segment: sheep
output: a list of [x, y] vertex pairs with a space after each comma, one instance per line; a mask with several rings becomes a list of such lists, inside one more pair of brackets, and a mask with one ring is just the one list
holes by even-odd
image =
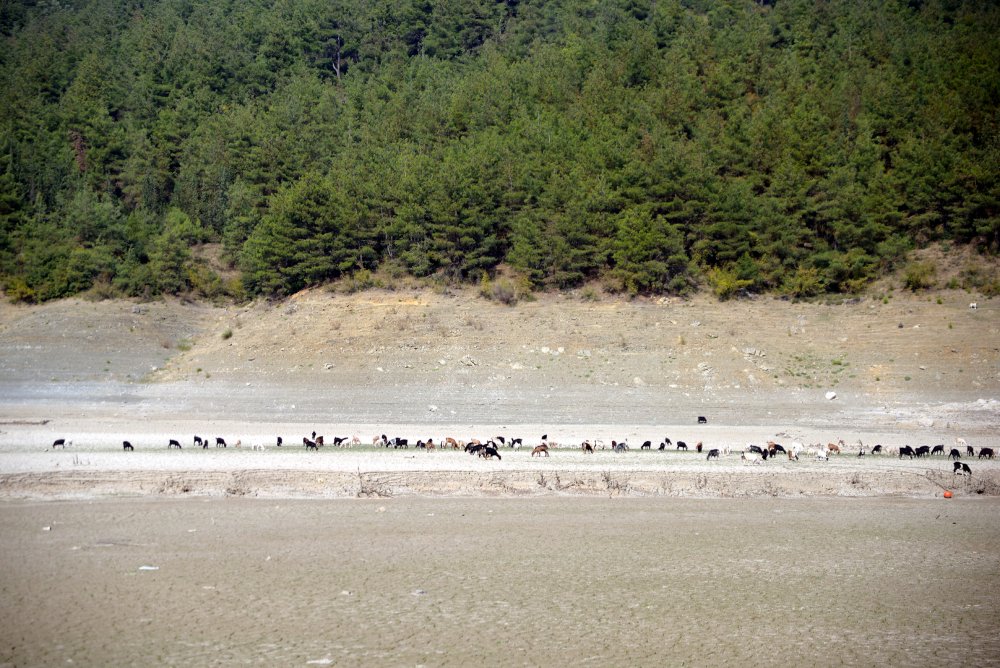
[[750, 465], [759, 465], [762, 461], [762, 455], [759, 453], [744, 451], [741, 454], [741, 459], [745, 464]]
[[352, 447], [354, 445], [360, 445], [361, 441], [358, 435], [354, 434], [356, 435], [352, 436], [351, 443]]

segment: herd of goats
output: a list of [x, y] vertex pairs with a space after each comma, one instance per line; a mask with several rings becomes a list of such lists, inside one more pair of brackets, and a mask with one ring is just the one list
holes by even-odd
[[[748, 464], [759, 464], [784, 455], [790, 461], [798, 461], [801, 456], [827, 461], [833, 455], [839, 455], [852, 449], [839, 439], [838, 443], [817, 444], [808, 446], [795, 442], [786, 447], [771, 440], [762, 445], [748, 444], [739, 453], [742, 461]], [[880, 455], [914, 458], [942, 456], [954, 461], [954, 473], [971, 475], [971, 468], [962, 460], [962, 447], [966, 457], [975, 457], [977, 453], [963, 438], [956, 438], [956, 446], [946, 454], [944, 445], [903, 446], [899, 448], [891, 448], [875, 445], [870, 450], [859, 442], [857, 456]], [[463, 450], [469, 454], [484, 458], [502, 460], [500, 452], [504, 448], [518, 450], [523, 447], [523, 439], [497, 436], [484, 442], [475, 438], [465, 441], [448, 437], [436, 443], [433, 438], [414, 441], [413, 448], [428, 451], [439, 449]], [[587, 439], [578, 446], [587, 455], [607, 448], [616, 453], [624, 453], [631, 449], [628, 440], [610, 440], [610, 446], [600, 439], [595, 439], [593, 443]], [[384, 434], [373, 436], [372, 446], [397, 449], [410, 447], [409, 439], [400, 437], [389, 438]], [[706, 453], [708, 461], [732, 454], [730, 446], [707, 449], [700, 440], [693, 447], [697, 453]], [[531, 455], [548, 457], [550, 450], [558, 446], [546, 436], [542, 436], [540, 444], [532, 448]], [[313, 431], [310, 437], [302, 437], [302, 444], [308, 450], [316, 450], [325, 445], [325, 438]], [[659, 443], [657, 450], [689, 451], [689, 446], [683, 441], [674, 442], [668, 437]], [[357, 435], [350, 437], [334, 437], [331, 444], [338, 447], [351, 447], [362, 444]], [[995, 455], [993, 448], [981, 447], [978, 454], [978, 459], [994, 459]], [[193, 447], [209, 448], [210, 439], [194, 435]], [[52, 449], [73, 444], [62, 437], [53, 442]], [[229, 446], [223, 437], [215, 437], [215, 446], [224, 448]], [[653, 450], [653, 442], [648, 440], [641, 443], [640, 450]], [[169, 438], [167, 447], [181, 449], [181, 442]], [[134, 446], [128, 441], [123, 441], [124, 451], [134, 451]], [[282, 436], [277, 436], [275, 447], [285, 446]], [[264, 449], [263, 445], [252, 445], [251, 449]], [[242, 447], [242, 441], [234, 442], [234, 447]], [[704, 424], [704, 418], [699, 417], [699, 423]]]

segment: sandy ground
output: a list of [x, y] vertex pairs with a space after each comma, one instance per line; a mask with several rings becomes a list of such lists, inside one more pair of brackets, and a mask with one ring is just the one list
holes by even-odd
[[368, 500], [124, 499], [82, 502], [7, 502], [0, 505], [0, 665], [411, 665], [629, 665], [633, 666], [692, 665], [1000, 665], [1000, 598], [1000, 532], [998, 499], [645, 499], [625, 498], [435, 499], [412, 497]]
[[[966, 293], [877, 298], [827, 305], [764, 300], [719, 304], [711, 299], [632, 301], [549, 295], [511, 310], [464, 293], [405, 291], [342, 295], [316, 290], [279, 303], [226, 308], [186, 304], [64, 301], [30, 308], [0, 303], [0, 645], [0, 665], [738, 665], [1000, 665], [997, 629], [1000, 558], [1000, 462], [961, 455], [974, 474], [956, 477], [947, 458], [856, 457], [861, 446], [941, 445], [1000, 449], [1000, 310], [984, 299], [970, 312]], [[454, 451], [373, 448], [372, 435], [411, 439], [520, 437], [531, 447], [545, 435], [558, 444], [547, 459], [506, 448], [491, 462]], [[737, 451], [767, 441], [846, 445], [841, 456], [744, 465]], [[306, 452], [300, 440], [315, 431], [327, 437], [355, 436], [368, 445]], [[628, 453], [580, 451], [583, 439], [630, 442]], [[193, 435], [225, 438], [231, 447], [194, 449]], [[715, 462], [693, 451], [696, 442], [730, 451]], [[655, 450], [665, 437], [688, 442], [690, 451]]]
[[[961, 493], [992, 494], [1000, 481], [995, 461], [968, 458], [959, 440], [1000, 451], [1000, 310], [986, 299], [972, 312], [966, 292], [870, 297], [833, 304], [799, 304], [773, 299], [720, 303], [708, 297], [625, 301], [568, 294], [548, 295], [512, 308], [486, 301], [473, 292], [377, 291], [350, 295], [312, 289], [283, 302], [217, 307], [200, 304], [63, 301], [34, 307], [0, 304], [0, 497], [173, 493], [279, 496], [354, 496], [372, 491], [387, 494], [608, 493], [675, 496], [818, 495], [931, 495], [950, 487]], [[520, 437], [531, 447], [545, 435], [561, 445], [545, 460], [504, 449], [502, 461], [488, 462], [456, 453], [351, 449], [304, 453], [301, 438], [314, 432], [371, 442], [373, 434], [419, 439]], [[638, 452], [641, 442], [667, 439], [737, 452], [750, 443], [845, 444], [844, 455], [829, 462], [779, 460], [760, 467], [744, 467], [735, 453], [709, 463], [693, 452]], [[957, 478], [944, 456], [916, 461], [853, 456], [878, 443], [890, 451], [904, 444], [959, 447], [974, 476]], [[577, 448], [582, 441], [629, 441], [630, 453], [583, 455]], [[204, 451], [191, 448], [194, 434], [245, 447]], [[73, 441], [64, 451], [49, 448], [57, 437]], [[177, 438], [186, 448], [167, 451], [170, 438]], [[122, 453], [124, 439], [135, 445], [134, 453]], [[273, 447], [279, 434], [288, 446]]]

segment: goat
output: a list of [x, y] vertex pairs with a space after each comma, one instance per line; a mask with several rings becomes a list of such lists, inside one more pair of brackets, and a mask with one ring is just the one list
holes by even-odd
[[993, 459], [995, 455], [993, 449], [984, 447], [980, 449], [979, 455], [979, 459], [987, 458], [988, 459]]
[[944, 450], [944, 444], [940, 444], [934, 446], [930, 453], [932, 455], [941, 454], [943, 457], [945, 453]]
[[173, 439], [169, 439], [168, 445], [168, 449], [169, 449], [173, 447], [178, 447], [176, 448], [181, 449], [181, 445], [178, 440]]
[[436, 446], [433, 440], [433, 438], [429, 438], [425, 445], [425, 449], [428, 450], [432, 450], [436, 448]]
[[640, 449], [651, 449], [651, 441], [647, 440], [648, 441], [643, 442]]
[[757, 445], [749, 444], [747, 449], [749, 452], [761, 455], [763, 454], [763, 449]]
[[133, 451], [134, 449], [132, 445], [129, 441], [123, 441], [123, 450], [126, 451]]
[[839, 445], [831, 443], [827, 443], [826, 450], [830, 453], [837, 454], [841, 454], [841, 449]]
[[509, 447], [516, 449], [520, 449], [523, 444], [523, 439], [519, 437], [517, 438], [511, 438]]
[[[61, 447], [65, 448], [67, 442], [65, 438], [54, 439], [52, 446], [53, 450], [57, 447]], [[70, 440], [69, 444], [71, 445], [72, 443]]]
[[698, 441], [695, 447], [697, 452], [700, 453], [702, 452], [703, 448], [704, 447], [702, 441]]
[[200, 436], [196, 435], [193, 438], [193, 446], [198, 446], [207, 447], [207, 439], [203, 440]]
[[462, 449], [458, 441], [452, 437], [446, 437], [444, 443], [444, 447], [450, 446], [454, 449]]
[[483, 450], [480, 453], [480, 457], [486, 459], [490, 459], [495, 456], [498, 460], [503, 460], [499, 453], [496, 447], [492, 446], [484, 446]]
[[686, 443], [682, 441], [678, 441], [676, 444], [676, 450], [682, 450], [687, 451], [687, 445]]
[[882, 445], [878, 444], [872, 448], [871, 454], [875, 455], [876, 454], [881, 454], [883, 450], [883, 449]]
[[903, 456], [907, 456], [912, 460], [916, 455], [916, 454], [912, 447], [908, 445], [905, 445], [899, 449], [899, 458], [902, 458]]
[[581, 448], [584, 454], [588, 453], [593, 454], [594, 450], [593, 446], [587, 441], [585, 441], [581, 444]]
[[354, 445], [358, 445], [362, 444], [360, 438], [356, 435], [355, 435], [351, 438], [350, 442], [352, 446]]
[[315, 443], [316, 441], [317, 446], [323, 446], [324, 444], [324, 437], [325, 436], [322, 435], [314, 437]]
[[622, 453], [628, 450], [628, 446], [626, 442], [617, 442], [614, 440], [612, 440], [611, 445], [614, 452], [618, 453]]
[[969, 309], [972, 310], [976, 310], [978, 309], [978, 305], [977, 302], [971, 302], [969, 305]]
[[971, 456], [970, 457], [975, 455], [973, 446], [966, 446], [966, 450], [967, 456]]
[[549, 450], [547, 445], [542, 444], [533, 448], [531, 455], [533, 457], [537, 455], [542, 456], [549, 457]]
[[925, 456], [929, 456], [930, 452], [930, 446], [924, 445], [916, 448], [914, 452], [915, 456], [918, 458]]
[[307, 437], [303, 437], [303, 443], [307, 450], [310, 449], [314, 449], [318, 451], [318, 446], [316, 442], [311, 440]]
[[277, 436], [277, 440], [276, 445], [277, 447], [281, 447], [283, 443], [283, 440], [281, 436]]
[[952, 448], [948, 457], [954, 460], [956, 460], [960, 459], [960, 451], [956, 448]]
[[349, 439], [348, 437], [334, 437], [333, 444], [334, 442], [334, 446], [341, 446], [347, 443]]
[[217, 437], [216, 440], [216, 447], [227, 447], [227, 445], [225, 439], [221, 437]]
[[762, 454], [753, 452], [745, 451], [741, 453], [741, 460], [748, 464], [755, 465], [759, 465], [762, 461]]
[[718, 459], [720, 458], [720, 453], [719, 449], [709, 449], [707, 456], [707, 460]]
[[966, 463], [957, 461], [954, 464], [954, 474], [971, 475], [971, 468]]
[[698, 424], [707, 424], [707, 418], [704, 416], [698, 416], [697, 421]]

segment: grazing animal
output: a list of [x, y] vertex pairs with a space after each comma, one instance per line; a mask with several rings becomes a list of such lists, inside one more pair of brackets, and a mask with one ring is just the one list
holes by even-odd
[[787, 454], [785, 449], [781, 445], [776, 443], [772, 441], [768, 441], [768, 449], [773, 457], [777, 453]]
[[490, 459], [495, 457], [499, 460], [503, 460], [499, 453], [496, 447], [492, 446], [484, 446], [483, 450], [480, 452], [480, 456], [485, 459]]
[[542, 456], [549, 457], [549, 449], [547, 445], [542, 444], [533, 448], [531, 455], [533, 457], [537, 455]]
[[748, 464], [755, 465], [759, 465], [762, 461], [762, 453], [750, 452], [745, 451], [741, 453], [741, 460]]
[[943, 457], [945, 453], [944, 450], [944, 444], [940, 444], [933, 447], [930, 454], [932, 455], [941, 454]]
[[971, 302], [969, 305], [969, 309], [972, 310], [976, 310], [978, 309], [978, 305], [977, 302]]
[[495, 440], [500, 442], [501, 445], [506, 445], [506, 440], [504, 436], [497, 436], [496, 435]]
[[67, 442], [65, 438], [54, 439], [52, 446], [53, 450], [57, 447], [61, 447], [65, 448]]
[[707, 424], [707, 418], [704, 416], [698, 416], [697, 421], [698, 424]]
[[546, 434], [544, 434], [541, 438], [542, 441], [547, 441], [548, 439], [548, 435]]
[[702, 442], [700, 440], [696, 445], [695, 447], [697, 452], [700, 453], [702, 452], [703, 448], [704, 447]]
[[966, 450], [967, 456], [974, 456], [974, 450], [972, 446], [966, 446]]
[[882, 445], [878, 444], [872, 448], [871, 454], [875, 455], [876, 454], [881, 454], [883, 450], [883, 449]]
[[957, 461], [954, 464], [954, 474], [971, 475], [971, 468], [966, 463]]
[[665, 438], [662, 444], [660, 449], [664, 449], [664, 446], [670, 446], [674, 444], [668, 436], [667, 438]]
[[310, 449], [314, 449], [318, 451], [318, 446], [315, 441], [311, 440], [307, 437], [303, 437], [303, 443], [307, 450]]
[[647, 440], [642, 444], [640, 449], [651, 449], [651, 441]]
[[347, 443], [349, 439], [348, 437], [334, 437], [334, 438], [333, 442], [335, 446], [341, 446]]
[[830, 453], [841, 454], [841, 449], [838, 444], [829, 443], [826, 447], [827, 451]]
[[193, 446], [198, 446], [207, 447], [207, 439], [203, 440], [199, 435], [195, 435], [193, 439]]
[[987, 458], [988, 459], [993, 459], [995, 455], [993, 449], [984, 447], [980, 449], [979, 455], [979, 459]]
[[588, 441], [584, 441], [581, 445], [581, 449], [585, 454], [587, 453], [594, 454], [594, 448]]
[[428, 450], [432, 450], [436, 448], [436, 446], [433, 440], [433, 438], [429, 438], [426, 444], [425, 445], [425, 449]]
[[523, 439], [520, 437], [511, 439], [510, 443], [510, 447], [519, 449], [523, 444]]
[[707, 456], [707, 460], [718, 459], [720, 458], [720, 453], [719, 449], [710, 449]]
[[756, 445], [751, 444], [748, 448], [748, 451], [755, 454], [762, 455], [764, 450], [760, 447]]
[[323, 446], [324, 444], [324, 436], [321, 435], [316, 437], [314, 439], [318, 446]]
[[617, 442], [614, 440], [612, 440], [611, 445], [614, 452], [618, 453], [622, 453], [628, 450], [628, 446], [626, 442]]
[[465, 451], [469, 454], [478, 454], [485, 446], [480, 443], [470, 443], [465, 446]]
[[134, 449], [132, 445], [129, 441], [123, 441], [123, 447], [124, 451], [133, 451]]
[[276, 445], [277, 447], [281, 447], [283, 443], [283, 440], [281, 436], [277, 436], [277, 440]]
[[354, 435], [351, 440], [351, 445], [358, 445], [362, 444], [360, 438], [356, 435]]
[[168, 449], [172, 447], [176, 447], [181, 450], [181, 445], [178, 440], [173, 439], [169, 439], [168, 445]]
[[956, 448], [952, 448], [949, 455], [949, 458], [956, 460], [960, 459], [960, 451]]
[[216, 440], [216, 447], [227, 447], [227, 445], [225, 439], [221, 437], [217, 437]]
[[688, 448], [686, 443], [682, 441], [678, 441], [676, 444], [676, 450], [682, 450], [687, 451]]
[[661, 442], [658, 448], [658, 450], [663, 451], [665, 450], [667, 443], [665, 442]]
[[925, 456], [929, 456], [930, 452], [930, 446], [924, 445], [916, 448], [914, 452], [915, 456], [918, 458]]
[[450, 446], [454, 449], [461, 449], [461, 446], [457, 440], [451, 437], [446, 437], [444, 443], [445, 447]]
[[906, 446], [901, 447], [899, 451], [899, 458], [906, 456], [912, 459], [916, 456], [916, 454], [912, 447], [908, 445], [904, 445]]

